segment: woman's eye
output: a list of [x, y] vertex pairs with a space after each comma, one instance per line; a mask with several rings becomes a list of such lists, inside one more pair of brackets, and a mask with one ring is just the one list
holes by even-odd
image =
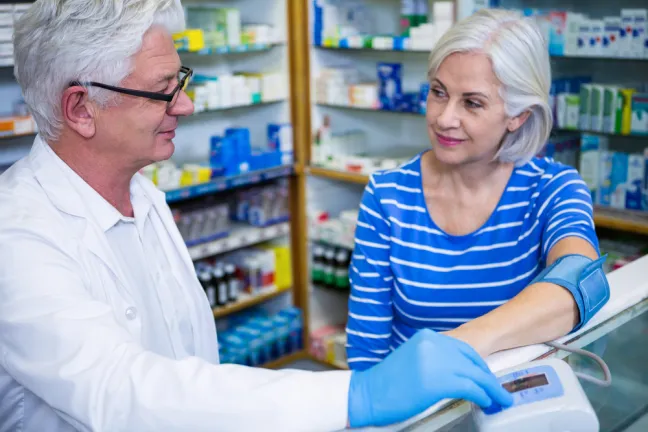
[[433, 88], [432, 90], [431, 88], [431, 93], [436, 97], [445, 97], [445, 92], [442, 91], [444, 90], [438, 89]]
[[482, 106], [481, 104], [475, 101], [471, 100], [466, 100], [465, 103], [467, 107], [472, 109], [481, 108]]

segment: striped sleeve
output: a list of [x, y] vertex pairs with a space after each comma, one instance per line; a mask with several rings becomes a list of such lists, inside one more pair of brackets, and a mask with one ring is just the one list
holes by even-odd
[[599, 245], [593, 218], [593, 206], [589, 189], [580, 176], [574, 169], [562, 171], [556, 175], [546, 189], [546, 197], [540, 210], [540, 216], [545, 220], [542, 238], [542, 262], [545, 263], [550, 250], [560, 241], [569, 237], [579, 237], [589, 242], [598, 253]]
[[365, 189], [361, 203], [356, 231], [355, 245], [350, 270], [351, 293], [349, 299], [349, 312], [347, 324], [347, 356], [349, 367], [353, 370], [364, 370], [383, 360], [390, 351], [389, 346], [392, 330], [393, 313], [391, 300], [393, 279], [389, 263], [390, 243], [389, 236], [390, 230], [389, 221], [383, 212], [376, 196], [378, 192], [372, 175], [370, 182]]

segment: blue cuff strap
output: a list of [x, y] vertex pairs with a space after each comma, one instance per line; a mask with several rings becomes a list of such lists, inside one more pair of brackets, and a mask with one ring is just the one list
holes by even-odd
[[606, 255], [596, 260], [578, 254], [572, 254], [561, 257], [539, 274], [532, 283], [546, 282], [562, 286], [571, 292], [578, 306], [580, 317], [580, 321], [572, 331], [578, 330], [590, 320], [607, 302], [610, 296], [610, 288], [602, 266], [607, 257]]

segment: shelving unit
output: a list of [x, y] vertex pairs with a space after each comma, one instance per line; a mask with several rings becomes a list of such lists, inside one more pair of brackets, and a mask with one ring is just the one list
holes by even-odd
[[273, 168], [267, 170], [250, 172], [236, 176], [217, 178], [209, 182], [189, 186], [182, 188], [165, 191], [167, 203], [174, 203], [184, 200], [196, 198], [240, 187], [259, 184], [273, 179], [290, 176], [293, 172], [294, 168], [292, 165]]
[[290, 291], [290, 289], [279, 290], [275, 288], [271, 288], [269, 289], [265, 289], [258, 293], [254, 294], [241, 296], [237, 302], [221, 307], [214, 308], [214, 315], [215, 319], [221, 319], [240, 311], [256, 306]]
[[283, 237], [290, 234], [290, 223], [281, 223], [265, 227], [252, 227], [245, 225], [233, 228], [228, 236], [216, 240], [203, 243], [189, 247], [189, 254], [194, 261], [235, 250], [244, 248], [258, 244], [267, 241]]
[[261, 366], [267, 369], [278, 369], [289, 365], [297, 361], [306, 359], [310, 358], [306, 350], [302, 350], [297, 352], [287, 355], [277, 360], [266, 363]]

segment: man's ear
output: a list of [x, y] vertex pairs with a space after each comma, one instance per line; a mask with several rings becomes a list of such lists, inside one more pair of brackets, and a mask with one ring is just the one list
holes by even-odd
[[96, 117], [96, 108], [94, 104], [89, 101], [87, 89], [81, 86], [73, 86], [66, 89], [63, 94], [61, 102], [63, 118], [66, 124], [80, 135], [88, 139], [93, 137], [96, 131], [96, 127], [95, 123]]
[[508, 125], [507, 130], [508, 128], [508, 132], [514, 132], [520, 128], [527, 120], [529, 117], [531, 113], [529, 110], [523, 112], [519, 115], [510, 119]]

